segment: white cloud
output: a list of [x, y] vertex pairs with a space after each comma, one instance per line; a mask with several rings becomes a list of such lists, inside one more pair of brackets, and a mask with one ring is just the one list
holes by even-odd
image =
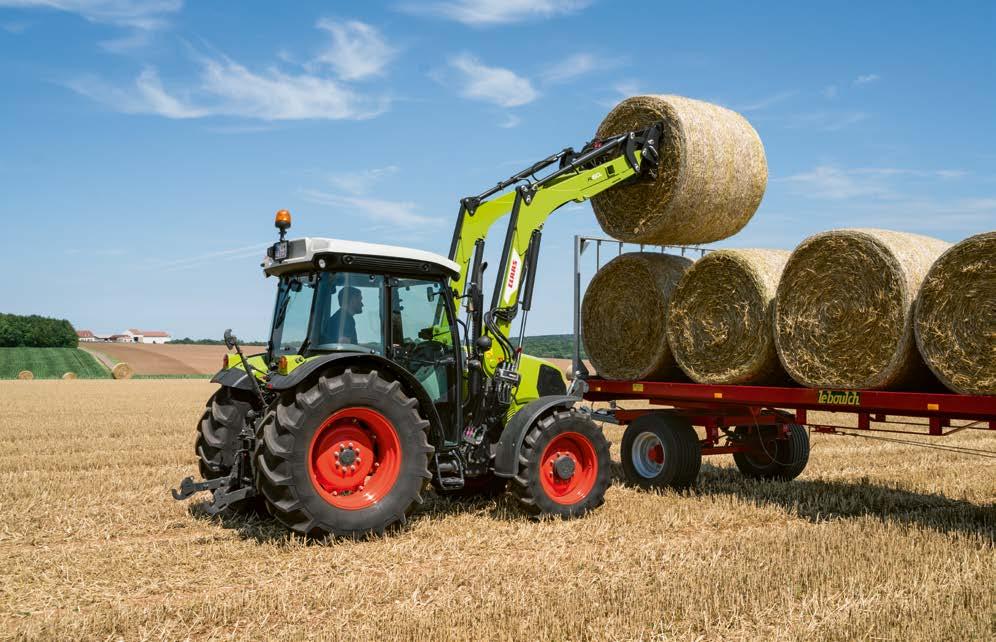
[[883, 167], [875, 168], [843, 168], [833, 165], [820, 165], [809, 171], [773, 180], [787, 183], [796, 187], [798, 192], [809, 197], [836, 200], [843, 200], [857, 198], [892, 200], [899, 198], [902, 192], [891, 185], [889, 180], [899, 178], [936, 179], [945, 180], [966, 176], [969, 172], [954, 169], [928, 170]]
[[829, 85], [821, 91], [823, 96], [829, 99], [833, 99], [838, 96], [839, 90], [836, 85]]
[[462, 54], [450, 59], [450, 66], [462, 74], [462, 87], [460, 92], [464, 97], [493, 103], [503, 107], [514, 107], [529, 103], [537, 98], [538, 94], [528, 79], [519, 76], [509, 69], [498, 67], [490, 67], [483, 64], [470, 54]]
[[310, 74], [291, 75], [272, 67], [263, 72], [255, 72], [228, 58], [213, 59], [204, 57], [199, 60], [201, 67], [197, 84], [172, 92], [164, 87], [155, 68], [148, 67], [139, 76], [132, 87], [114, 87], [92, 77], [81, 77], [67, 84], [79, 93], [124, 113], [153, 114], [175, 119], [196, 118], [211, 116], [233, 116], [267, 121], [321, 119], [364, 119], [376, 116], [388, 109], [390, 100], [385, 97], [375, 98], [361, 95], [332, 79]]
[[258, 256], [262, 258], [264, 250], [272, 244], [264, 243], [204, 253], [181, 258], [175, 258], [164, 260], [151, 260], [145, 265], [141, 266], [141, 269], [167, 272], [199, 267], [221, 261]]
[[8, 33], [17, 35], [26, 31], [30, 25], [26, 22], [4, 22], [0, 27], [1, 28]]
[[549, 65], [540, 75], [541, 80], [547, 83], [557, 83], [566, 82], [589, 73], [613, 68], [619, 64], [619, 60], [595, 55], [588, 53], [576, 53], [556, 63]]
[[330, 46], [319, 54], [315, 62], [330, 65], [341, 79], [348, 80], [356, 80], [382, 74], [385, 67], [397, 55], [397, 50], [387, 44], [378, 30], [370, 25], [357, 21], [340, 22], [324, 19], [317, 22], [317, 27], [330, 33], [332, 41]]
[[738, 106], [739, 111], [756, 111], [765, 109], [771, 106], [784, 101], [798, 94], [797, 90], [786, 90], [771, 95], [750, 103]]
[[487, 26], [514, 23], [534, 19], [542, 19], [581, 11], [591, 4], [591, 0], [455, 0], [447, 2], [413, 3], [402, 5], [401, 9], [410, 13], [425, 15], [432, 15], [452, 20], [471, 26]]
[[369, 193], [374, 186], [386, 178], [392, 176], [398, 172], [398, 167], [392, 165], [381, 168], [352, 172], [336, 172], [328, 176], [328, 181], [337, 188], [353, 195], [360, 195]]
[[860, 85], [869, 84], [880, 80], [880, 76], [877, 74], [871, 73], [873, 74], [859, 75], [854, 81], [854, 85]]
[[376, 222], [388, 224], [400, 227], [415, 227], [438, 222], [438, 220], [418, 213], [418, 207], [414, 202], [388, 200], [355, 196], [345, 196], [308, 189], [301, 192], [302, 197], [307, 201], [336, 208], [338, 216], [356, 215]]
[[166, 24], [168, 15], [179, 11], [183, 4], [182, 0], [0, 0], [0, 7], [6, 7], [32, 9], [48, 9], [74, 13], [92, 22], [149, 30], [163, 28]]
[[508, 129], [516, 127], [521, 123], [521, 118], [514, 114], [507, 114], [506, 119], [500, 122], [498, 126], [502, 128]]

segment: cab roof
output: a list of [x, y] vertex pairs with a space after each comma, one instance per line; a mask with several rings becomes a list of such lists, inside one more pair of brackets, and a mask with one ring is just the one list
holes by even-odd
[[318, 259], [327, 257], [330, 270], [340, 266], [342, 270], [355, 269], [367, 269], [377, 271], [377, 266], [396, 266], [387, 271], [408, 271], [408, 265], [412, 274], [422, 271], [442, 272], [451, 278], [459, 277], [460, 269], [457, 263], [439, 254], [422, 250], [404, 247], [318, 237], [306, 237], [287, 241], [288, 253], [287, 259], [277, 260], [272, 256], [272, 250], [267, 252], [262, 265], [264, 271], [268, 276], [303, 271], [317, 264]]

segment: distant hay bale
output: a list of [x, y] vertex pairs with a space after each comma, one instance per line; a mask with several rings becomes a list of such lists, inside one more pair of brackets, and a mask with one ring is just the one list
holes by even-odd
[[129, 379], [133, 376], [134, 370], [131, 366], [124, 362], [120, 362], [113, 367], [111, 371], [112, 377], [115, 379]]
[[941, 382], [953, 391], [966, 394], [996, 395], [996, 232], [988, 232], [968, 238], [953, 246], [936, 260], [924, 280], [914, 311], [914, 327], [917, 346], [926, 363]]
[[73, 372], [67, 372], [63, 374], [61, 378], [64, 380], [73, 380], [77, 379], [77, 374]]
[[950, 244], [933, 238], [900, 232], [871, 229], [845, 229], [820, 233], [806, 239], [791, 255], [785, 267], [777, 292], [775, 311], [775, 340], [781, 362], [793, 379], [804, 386], [861, 389], [881, 389], [921, 386], [931, 379], [916, 349], [912, 329], [912, 307], [922, 282], [931, 265]]
[[604, 378], [628, 380], [681, 377], [679, 370], [667, 342], [666, 325], [670, 296], [679, 280], [692, 264], [689, 258], [664, 254], [633, 252], [619, 255], [599, 270], [589, 283], [582, 305], [582, 334], [586, 351], [597, 373]]
[[33, 372], [29, 370], [23, 370], [18, 373], [17, 378], [21, 380], [33, 380], [34, 376]]
[[671, 244], [707, 243], [729, 237], [743, 228], [757, 210], [766, 188], [767, 168], [763, 145], [757, 133], [745, 118], [735, 112], [713, 104], [677, 96], [644, 95], [627, 98], [614, 107], [598, 127], [597, 136], [602, 138], [646, 127], [659, 120], [665, 124], [660, 146], [661, 164], [656, 180], [643, 180], [612, 188], [592, 198], [593, 209], [603, 230], [619, 240], [642, 243]]
[[779, 362], [773, 336], [773, 308], [779, 280], [790, 253], [782, 250], [731, 249], [712, 252], [697, 261], [680, 281], [672, 296], [667, 325], [668, 340], [677, 362], [686, 375], [695, 382], [715, 384], [770, 384], [785, 383], [788, 378]]

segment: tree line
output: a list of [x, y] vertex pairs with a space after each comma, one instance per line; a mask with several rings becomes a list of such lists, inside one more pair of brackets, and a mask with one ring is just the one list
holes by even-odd
[[37, 315], [20, 315], [0, 313], [0, 347], [63, 347], [74, 348], [78, 347], [78, 337], [75, 329], [68, 320], [50, 318]]

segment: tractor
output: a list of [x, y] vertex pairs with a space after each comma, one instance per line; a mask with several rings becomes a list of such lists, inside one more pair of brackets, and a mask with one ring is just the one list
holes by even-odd
[[[585, 391], [583, 364], [568, 386], [564, 374], [550, 363], [522, 353], [523, 336], [532, 299], [544, 222], [556, 209], [628, 182], [655, 178], [663, 127], [657, 122], [647, 128], [589, 142], [578, 153], [569, 147], [536, 163], [478, 195], [462, 199], [448, 256], [410, 248], [323, 238], [286, 238], [292, 219], [285, 209], [275, 215], [280, 238], [267, 250], [262, 265], [265, 276], [276, 278], [277, 292], [266, 353], [247, 356], [231, 330], [224, 332], [229, 351], [213, 382], [221, 385], [209, 400], [197, 428], [195, 447], [202, 481], [186, 477], [172, 495], [183, 500], [202, 490], [213, 493], [205, 511], [265, 510], [293, 532], [310, 537], [367, 535], [404, 524], [432, 485], [439, 494], [458, 496], [512, 494], [529, 515], [567, 518], [581, 516], [601, 505], [610, 480], [609, 444], [597, 424], [575, 406]], [[489, 305], [485, 305], [485, 243], [492, 224], [508, 214], [508, 222]], [[521, 315], [517, 342], [512, 337], [512, 323]]]

